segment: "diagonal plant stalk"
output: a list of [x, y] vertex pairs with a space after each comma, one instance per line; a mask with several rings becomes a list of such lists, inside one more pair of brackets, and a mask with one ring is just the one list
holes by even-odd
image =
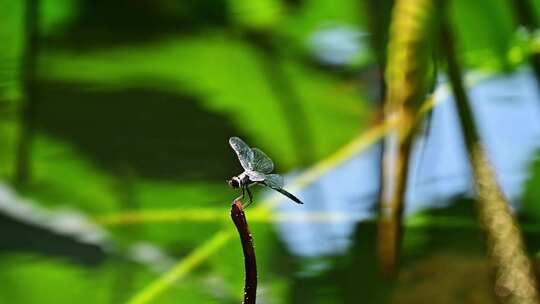
[[163, 275], [143, 289], [137, 292], [127, 303], [130, 304], [139, 304], [148, 303], [156, 298], [178, 280], [186, 275], [210, 256], [226, 244], [226, 243], [234, 237], [234, 229], [225, 229], [218, 232], [198, 247]]
[[476, 206], [479, 218], [486, 235], [489, 254], [495, 273], [495, 283], [494, 290], [497, 297], [501, 303], [514, 304], [540, 303], [536, 288], [536, 280], [532, 271], [531, 263], [527, 255], [521, 233], [517, 222], [511, 213], [508, 201], [504, 195], [500, 186], [496, 180], [495, 173], [489, 161], [484, 148], [480, 140], [468, 97], [463, 85], [460, 66], [456, 57], [452, 34], [447, 18], [443, 18], [442, 27], [442, 39], [448, 68], [448, 72], [455, 99], [464, 138], [475, 180], [475, 187], [477, 195]]
[[432, 38], [429, 26], [432, 22], [433, 10], [433, 3], [429, 0], [398, 0], [394, 5], [390, 28], [388, 54], [386, 74], [388, 89], [384, 112], [385, 119], [396, 119], [401, 123], [385, 137], [382, 171], [382, 182], [379, 211], [378, 238], [377, 244], [380, 267], [384, 275], [390, 276], [396, 273], [402, 236], [402, 222], [410, 154], [419, 124], [417, 118], [428, 91], [430, 80], [429, 60], [431, 56], [430, 42]]

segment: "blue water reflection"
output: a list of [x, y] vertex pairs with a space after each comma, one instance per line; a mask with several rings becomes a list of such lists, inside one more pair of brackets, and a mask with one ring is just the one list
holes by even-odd
[[[506, 76], [486, 77], [477, 74], [470, 77], [475, 84], [469, 89], [473, 109], [483, 142], [496, 169], [505, 194], [518, 206], [524, 182], [527, 177], [527, 167], [535, 152], [540, 146], [540, 93], [532, 73], [526, 69]], [[378, 170], [379, 146], [374, 146], [336, 168], [302, 191], [299, 196], [306, 204], [300, 208], [293, 204], [280, 204], [277, 211], [291, 213], [300, 216], [313, 212], [342, 213], [349, 215], [349, 220], [322, 223], [312, 221], [290, 222], [280, 222], [277, 227], [280, 236], [294, 254], [307, 257], [327, 256], [344, 252], [351, 245], [349, 240], [357, 221], [375, 217], [379, 175]], [[471, 196], [473, 189], [471, 172], [469, 168], [454, 101], [443, 78], [436, 92], [437, 104], [434, 109], [429, 132], [424, 132], [413, 148], [412, 161], [406, 197], [406, 213], [410, 214], [426, 208], [447, 207], [451, 198], [461, 195]]]

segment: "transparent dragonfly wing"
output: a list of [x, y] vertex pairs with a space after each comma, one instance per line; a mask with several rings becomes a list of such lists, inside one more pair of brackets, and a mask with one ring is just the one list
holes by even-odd
[[242, 167], [246, 170], [253, 170], [254, 158], [255, 158], [253, 150], [243, 141], [237, 137], [232, 137], [228, 140], [230, 145], [237, 155], [237, 156]]
[[253, 170], [267, 174], [272, 172], [274, 168], [274, 166], [273, 162], [264, 152], [257, 148], [253, 148], [252, 150], [254, 155], [253, 166]]
[[278, 174], [267, 174], [264, 182], [266, 185], [272, 188], [279, 189], [283, 188], [284, 184], [284, 180], [282, 176]]
[[246, 170], [245, 172], [252, 181], [261, 182], [266, 180], [267, 179], [267, 175], [263, 173], [251, 170]]

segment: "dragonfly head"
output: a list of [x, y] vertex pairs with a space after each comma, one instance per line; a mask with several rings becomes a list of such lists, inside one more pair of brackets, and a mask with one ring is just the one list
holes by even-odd
[[233, 177], [227, 181], [230, 187], [236, 189], [240, 187], [240, 183], [237, 177]]

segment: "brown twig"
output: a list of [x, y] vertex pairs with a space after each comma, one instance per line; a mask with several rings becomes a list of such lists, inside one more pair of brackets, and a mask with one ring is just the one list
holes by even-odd
[[235, 199], [231, 207], [231, 217], [239, 233], [243, 250], [245, 266], [245, 280], [243, 304], [256, 304], [257, 274], [255, 252], [252, 237], [248, 227], [247, 221], [243, 209], [241, 199]]

